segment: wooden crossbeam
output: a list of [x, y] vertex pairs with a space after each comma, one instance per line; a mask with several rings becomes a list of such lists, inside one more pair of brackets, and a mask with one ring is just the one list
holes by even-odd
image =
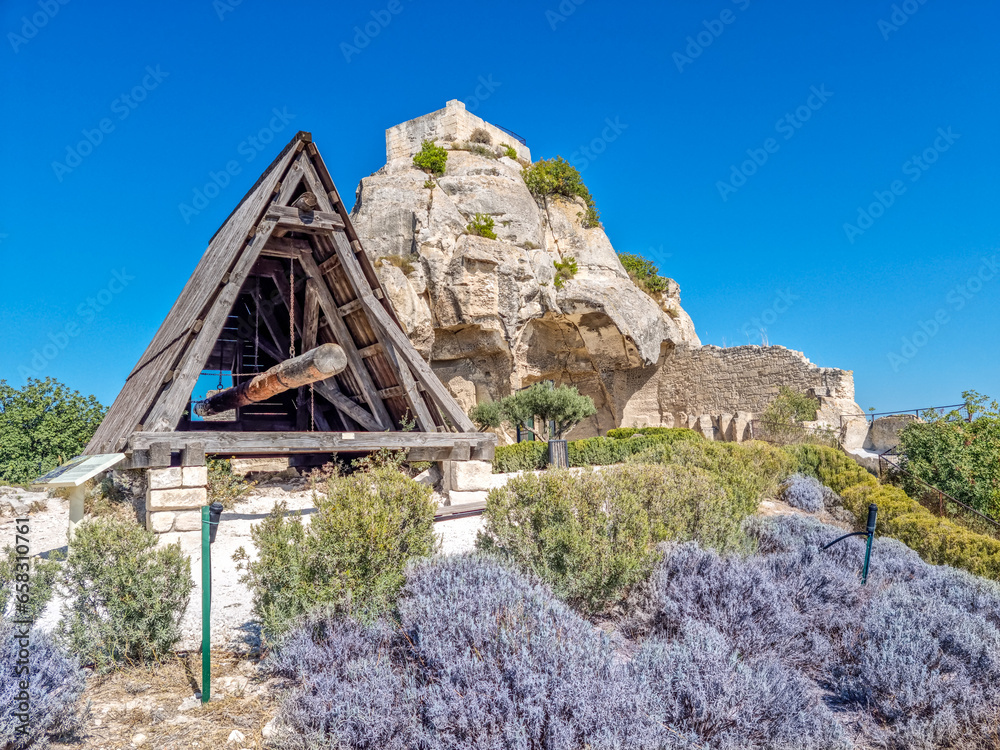
[[316, 392], [361, 426], [370, 431], [378, 431], [382, 428], [368, 412], [340, 391], [334, 378], [315, 384]]
[[273, 220], [277, 226], [294, 231], [306, 232], [310, 233], [343, 229], [344, 223], [338, 214], [327, 211], [316, 211], [308, 213], [301, 212], [295, 207], [280, 205], [274, 205], [268, 208], [265, 218]]
[[202, 443], [207, 454], [236, 455], [373, 451], [383, 448], [396, 449], [436, 448], [451, 451], [457, 447], [463, 451], [468, 448], [470, 457], [485, 460], [490, 460], [497, 440], [494, 435], [485, 433], [401, 432], [360, 432], [348, 433], [326, 432], [225, 432], [200, 430], [195, 432], [154, 432], [142, 431], [133, 433], [129, 440], [129, 451], [149, 450], [153, 443], [164, 443], [173, 451], [183, 450], [191, 443]]
[[311, 246], [307, 240], [295, 239], [272, 236], [263, 247], [262, 256], [286, 258], [297, 258], [304, 252], [311, 252]]

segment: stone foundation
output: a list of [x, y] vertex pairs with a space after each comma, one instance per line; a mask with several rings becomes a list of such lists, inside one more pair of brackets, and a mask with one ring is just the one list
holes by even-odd
[[146, 528], [158, 534], [177, 533], [201, 533], [201, 507], [208, 504], [207, 491], [207, 466], [184, 466], [182, 467], [152, 468], [147, 470], [146, 517]]
[[488, 461], [468, 460], [470, 461], [445, 461], [441, 463], [442, 485], [442, 491], [448, 496], [450, 505], [458, 505], [485, 501], [488, 493], [493, 486], [492, 462]]

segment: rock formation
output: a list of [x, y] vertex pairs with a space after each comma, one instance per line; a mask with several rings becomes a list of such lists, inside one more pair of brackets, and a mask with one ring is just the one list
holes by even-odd
[[[584, 201], [557, 196], [535, 199], [520, 175], [532, 158], [527, 147], [510, 134], [467, 112], [461, 102], [449, 101], [446, 108], [396, 126], [386, 131], [387, 164], [359, 184], [352, 220], [408, 335], [465, 409], [545, 379], [573, 385], [596, 401], [597, 415], [574, 430], [571, 437], [585, 437], [618, 426], [692, 426], [717, 439], [744, 439], [748, 420], [765, 408], [783, 383], [821, 398], [820, 418], [839, 428], [842, 414], [862, 415], [855, 402], [852, 373], [813, 365], [800, 353], [780, 347], [703, 347], [681, 302], [679, 286], [671, 280], [665, 293], [652, 297], [640, 289], [628, 276], [602, 227], [583, 227]], [[435, 178], [412, 164], [425, 139], [449, 149], [445, 175]], [[487, 239], [466, 231], [476, 213], [493, 217], [496, 239]], [[557, 287], [555, 262], [574, 258], [579, 271]]]

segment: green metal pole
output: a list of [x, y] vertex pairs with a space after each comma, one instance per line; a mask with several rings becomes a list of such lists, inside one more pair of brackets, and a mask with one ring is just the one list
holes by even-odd
[[211, 559], [209, 506], [203, 506], [201, 510], [202, 520], [202, 644], [202, 688], [201, 703], [208, 703], [210, 699], [210, 680], [211, 641], [210, 630], [211, 595]]
[[877, 506], [874, 504], [870, 504], [866, 530], [867, 539], [864, 563], [861, 580], [862, 585], [866, 584], [869, 572], [871, 555], [871, 550], [876, 526], [877, 512]]

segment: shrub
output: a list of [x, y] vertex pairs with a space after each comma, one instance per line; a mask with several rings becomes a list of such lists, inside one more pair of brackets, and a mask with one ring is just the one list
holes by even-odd
[[792, 507], [801, 509], [811, 513], [817, 513], [825, 508], [824, 495], [820, 482], [813, 477], [800, 474], [794, 474], [787, 479], [781, 490], [781, 498]]
[[897, 487], [861, 484], [849, 488], [842, 493], [845, 507], [856, 515], [859, 525], [866, 520], [869, 503], [878, 505], [878, 532], [898, 539], [913, 549], [928, 563], [951, 565], [985, 577], [1000, 581], [1000, 540], [971, 531], [947, 519], [935, 516]]
[[672, 436], [655, 435], [641, 435], [628, 440], [618, 440], [602, 437], [596, 437], [577, 440], [568, 443], [568, 449], [570, 466], [576, 467], [591, 466], [603, 466], [625, 462], [632, 456], [644, 453], [652, 448], [669, 445], [673, 442]]
[[496, 239], [497, 237], [494, 231], [494, 220], [492, 216], [476, 213], [471, 223], [467, 224], [466, 231], [470, 234], [490, 239]]
[[469, 142], [479, 144], [492, 145], [492, 137], [489, 132], [482, 128], [475, 128], [472, 132], [469, 138]]
[[[0, 746], [12, 750], [38, 749], [48, 747], [48, 735], [64, 736], [71, 734], [82, 726], [84, 715], [79, 709], [79, 701], [85, 687], [85, 674], [80, 668], [77, 660], [66, 655], [51, 636], [36, 629], [30, 631], [30, 654], [26, 660], [22, 660], [20, 634], [16, 626], [0, 617]], [[30, 686], [28, 692], [30, 704], [29, 717], [15, 715], [22, 712], [20, 682], [28, 679]], [[27, 674], [21, 671], [24, 662], [28, 664]], [[26, 733], [20, 733], [17, 727], [26, 727]]]
[[415, 482], [391, 466], [376, 466], [370, 470], [330, 479], [316, 496], [317, 511], [306, 526], [300, 514], [286, 517], [284, 504], [277, 504], [269, 516], [250, 531], [258, 556], [252, 561], [242, 547], [233, 556], [244, 573], [240, 580], [251, 590], [254, 615], [260, 622], [266, 638], [274, 640], [282, 635], [294, 619], [322, 606], [349, 611], [369, 622], [392, 607], [403, 580], [403, 569], [409, 560], [432, 554], [437, 544], [433, 529], [434, 510], [430, 488]]
[[502, 149], [505, 156], [511, 159], [516, 160], [518, 155], [516, 150], [511, 146], [507, 144], [500, 144], [500, 148]]
[[668, 728], [656, 724], [636, 706], [640, 686], [626, 668], [616, 663], [614, 648], [608, 638], [553, 597], [549, 591], [485, 557], [456, 556], [413, 565], [399, 603], [400, 628], [395, 634], [387, 627], [367, 627], [333, 621], [309, 623], [291, 634], [269, 663], [273, 672], [299, 681], [277, 715], [284, 749], [361, 747], [406, 750], [417, 747], [459, 750], [467, 748], [533, 747], [572, 750], [583, 747], [664, 750], [681, 747]]
[[415, 266], [410, 256], [392, 255], [383, 256], [378, 259], [381, 264], [387, 264], [395, 266], [401, 270], [406, 276], [411, 274], [415, 271]]
[[622, 596], [623, 592], [646, 574], [655, 555], [649, 546], [662, 541], [701, 540], [704, 544], [725, 551], [743, 548], [745, 539], [739, 528], [747, 513], [732, 504], [706, 471], [675, 466], [632, 465], [576, 475], [561, 471], [518, 477], [488, 495], [484, 528], [477, 543], [481, 549], [499, 554], [522, 569], [536, 574], [552, 586], [556, 594], [589, 611], [597, 611]]
[[0, 483], [23, 485], [79, 454], [93, 435], [107, 410], [92, 396], [84, 396], [52, 378], [41, 380], [30, 378], [22, 389], [15, 389], [0, 379]]
[[815, 420], [819, 404], [818, 399], [795, 391], [787, 386], [779, 386], [779, 394], [766, 408], [761, 418], [763, 422], [778, 425], [799, 425], [804, 422]]
[[471, 409], [468, 414], [471, 420], [483, 431], [489, 429], [497, 429], [504, 423], [504, 415], [501, 409], [499, 401], [484, 401], [479, 403]]
[[574, 257], [569, 256], [561, 261], [554, 261], [553, 264], [556, 272], [553, 281], [553, 286], [557, 289], [562, 289], [567, 281], [575, 277], [578, 271], [577, 263]]
[[104, 671], [117, 663], [136, 663], [162, 659], [180, 639], [180, 624], [193, 584], [190, 572], [190, 559], [182, 554], [178, 544], [157, 547], [156, 535], [130, 522], [111, 517], [87, 520], [78, 526], [63, 569], [60, 583], [69, 596], [63, 606], [60, 633], [72, 651], [80, 656], [83, 663]]
[[545, 469], [548, 464], [548, 446], [546, 441], [525, 441], [511, 445], [500, 446], [496, 448], [493, 463], [493, 473], [499, 473], [539, 470]]
[[607, 431], [606, 436], [612, 439], [626, 439], [638, 435], [651, 436], [649, 435], [664, 436], [670, 436], [669, 442], [674, 442], [678, 440], [687, 440], [696, 441], [705, 439], [701, 434], [690, 429], [684, 428], [650, 427], [642, 427], [638, 428], [616, 428]]
[[815, 478], [835, 492], [841, 494], [848, 488], [858, 484], [874, 487], [878, 484], [876, 478], [852, 459], [839, 450], [834, 448], [809, 444], [782, 447], [796, 464], [795, 471]]
[[[988, 747], [996, 740], [1000, 670], [1000, 588], [953, 570], [924, 565], [912, 552], [893, 540], [875, 540], [870, 585], [862, 587], [855, 573], [863, 554], [864, 542], [854, 538], [823, 552], [817, 546], [838, 537], [842, 531], [808, 519], [785, 518], [749, 524], [767, 555], [721, 558], [690, 544], [674, 548], [655, 570], [648, 586], [633, 597], [632, 627], [651, 636], [643, 649], [662, 642], [683, 643], [701, 632], [702, 644], [695, 652], [701, 659], [718, 650], [735, 673], [725, 679], [710, 665], [687, 671], [669, 665], [651, 685], [662, 687], [668, 708], [675, 692], [691, 684], [730, 685], [753, 679], [758, 687], [735, 693], [743, 699], [727, 711], [726, 699], [693, 704], [702, 722], [698, 737], [705, 738], [715, 710], [731, 717], [721, 728], [741, 727], [720, 746], [753, 745], [760, 735], [754, 726], [761, 718], [781, 713], [796, 717], [801, 738], [782, 734], [795, 725], [772, 728], [774, 747], [840, 747], [845, 737], [830, 721], [836, 715], [858, 733], [857, 746], [899, 749], [917, 747]], [[831, 715], [821, 700], [822, 690], [841, 711]]]
[[[5, 547], [0, 558], [0, 619], [6, 610], [8, 602], [13, 599], [25, 609], [18, 610], [18, 616], [31, 620], [37, 619], [42, 613], [51, 599], [64, 557], [60, 551], [53, 551], [47, 559], [37, 556], [29, 557], [26, 561], [20, 560], [15, 548]], [[28, 590], [26, 594], [17, 592], [16, 584], [25, 582], [24, 575], [28, 576]]]
[[661, 294], [668, 291], [670, 280], [659, 275], [658, 267], [650, 260], [640, 255], [625, 253], [618, 253], [618, 257], [625, 271], [636, 285], [650, 296]]
[[787, 454], [765, 443], [755, 441], [739, 444], [704, 441], [682, 441], [669, 445], [654, 446], [630, 459], [635, 462], [674, 463], [701, 468], [714, 475], [721, 483], [733, 503], [746, 514], [754, 512], [762, 499], [774, 497], [782, 480], [792, 473], [793, 461]]
[[256, 482], [250, 481], [241, 476], [232, 473], [230, 460], [221, 459], [209, 459], [207, 463], [208, 486], [207, 490], [209, 502], [220, 502], [227, 509], [231, 509], [240, 500], [249, 494], [256, 485]]
[[972, 422], [966, 422], [956, 413], [937, 415], [925, 422], [911, 422], [899, 434], [899, 449], [903, 456], [903, 467], [918, 479], [903, 475], [902, 486], [913, 496], [925, 491], [919, 480], [938, 488], [987, 515], [1000, 521], [1000, 404], [993, 402], [991, 407], [987, 406], [987, 399], [974, 391], [967, 391], [962, 394], [968, 404]]
[[538, 197], [557, 194], [572, 198], [579, 197], [583, 199], [587, 207], [586, 213], [581, 215], [583, 226], [589, 228], [600, 226], [599, 212], [589, 191], [584, 184], [578, 171], [560, 156], [552, 160], [540, 160], [522, 170], [522, 176], [530, 192]]
[[514, 425], [521, 425], [529, 423], [542, 425], [541, 436], [546, 437], [550, 423], [554, 425], [553, 434], [547, 437], [558, 439], [584, 419], [597, 413], [591, 397], [580, 395], [576, 387], [563, 384], [553, 388], [550, 383], [540, 382], [505, 397], [494, 404], [488, 401], [476, 406], [470, 412], [470, 417], [483, 429], [499, 426], [505, 422]]
[[559, 596], [589, 611], [597, 611], [621, 596], [625, 589], [647, 575], [655, 558], [650, 549], [651, 538], [648, 517], [635, 493], [622, 492], [603, 474], [590, 473], [578, 477], [564, 471], [553, 471], [540, 475], [528, 474], [512, 479], [503, 487], [492, 490], [488, 496], [484, 527], [477, 541], [478, 548], [498, 555], [543, 578]]
[[436, 185], [436, 184], [433, 179], [428, 179], [424, 181], [424, 186], [425, 188], [433, 190], [433, 189]]
[[436, 145], [432, 142], [423, 140], [421, 150], [415, 155], [413, 161], [414, 165], [433, 174], [444, 174], [446, 167], [448, 155], [446, 150], [442, 147]]

